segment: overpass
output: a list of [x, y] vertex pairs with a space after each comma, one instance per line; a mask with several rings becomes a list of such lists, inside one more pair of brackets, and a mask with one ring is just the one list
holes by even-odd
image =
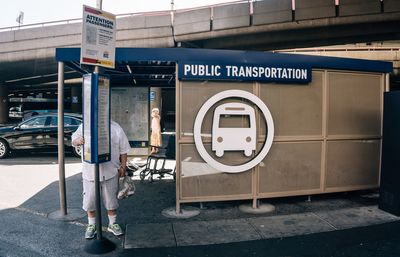
[[396, 90], [400, 89], [400, 41], [388, 41], [386, 42], [379, 42], [350, 44], [344, 45], [332, 46], [318, 47], [306, 48], [294, 49], [278, 50], [275, 52], [282, 52], [296, 54], [316, 55], [321, 56], [330, 56], [348, 58], [375, 60], [387, 61], [393, 63], [393, 72], [390, 79], [391, 88]]
[[[182, 10], [119, 15], [117, 21], [117, 47], [181, 47], [256, 50], [276, 50], [292, 48], [331, 45], [349, 43], [394, 40], [400, 39], [400, 1], [395, 0], [266, 0], [264, 1], [238, 1], [227, 4]], [[81, 19], [12, 27], [0, 28], [0, 100], [6, 100], [8, 92], [30, 91], [36, 87], [45, 88], [55, 88], [54, 84], [57, 80], [57, 65], [55, 59], [55, 48], [64, 47], [79, 47], [81, 43]], [[80, 78], [80, 74], [69, 69], [65, 74], [65, 79]]]

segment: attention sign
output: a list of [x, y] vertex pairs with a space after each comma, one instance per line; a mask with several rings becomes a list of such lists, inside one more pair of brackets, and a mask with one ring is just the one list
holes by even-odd
[[109, 68], [115, 68], [115, 52], [116, 30], [116, 16], [110, 13], [84, 5], [83, 8], [83, 20], [81, 54], [81, 64], [97, 65]]

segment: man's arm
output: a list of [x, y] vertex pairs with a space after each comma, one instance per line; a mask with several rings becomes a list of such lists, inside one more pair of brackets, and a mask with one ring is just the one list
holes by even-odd
[[118, 168], [119, 176], [120, 177], [124, 177], [126, 174], [126, 168], [127, 158], [127, 154], [121, 154], [120, 157], [120, 164], [121, 162], [119, 169]]

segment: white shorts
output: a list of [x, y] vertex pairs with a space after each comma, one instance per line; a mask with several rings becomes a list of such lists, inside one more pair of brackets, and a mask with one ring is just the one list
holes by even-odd
[[[118, 188], [119, 176], [117, 175], [110, 179], [100, 182], [100, 193], [103, 200], [104, 205], [107, 210], [116, 210], [119, 206], [117, 196], [118, 192]], [[95, 211], [96, 207], [95, 185], [94, 181], [89, 181], [83, 178], [83, 204], [82, 208], [86, 211]]]

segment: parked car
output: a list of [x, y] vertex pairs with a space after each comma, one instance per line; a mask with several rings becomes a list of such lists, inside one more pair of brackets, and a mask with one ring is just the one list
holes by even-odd
[[57, 110], [56, 109], [52, 109], [48, 110], [46, 109], [24, 110], [22, 106], [17, 106], [15, 107], [10, 107], [9, 112], [9, 118], [13, 119], [24, 120], [25, 120], [31, 117], [41, 114], [52, 113], [56, 114], [57, 112]]
[[[58, 118], [56, 113], [48, 113], [34, 116], [16, 125], [0, 128], [0, 159], [8, 156], [12, 152], [18, 150], [35, 150], [33, 151], [53, 150], [57, 151], [58, 147]], [[71, 135], [78, 127], [82, 122], [82, 116], [77, 114], [65, 114], [64, 119], [64, 143], [67, 150], [72, 150], [75, 156], [80, 156], [80, 150], [71, 146]]]
[[22, 119], [23, 117], [22, 107], [20, 106], [14, 106], [16, 107], [11, 107], [9, 110], [9, 118], [11, 118]]

